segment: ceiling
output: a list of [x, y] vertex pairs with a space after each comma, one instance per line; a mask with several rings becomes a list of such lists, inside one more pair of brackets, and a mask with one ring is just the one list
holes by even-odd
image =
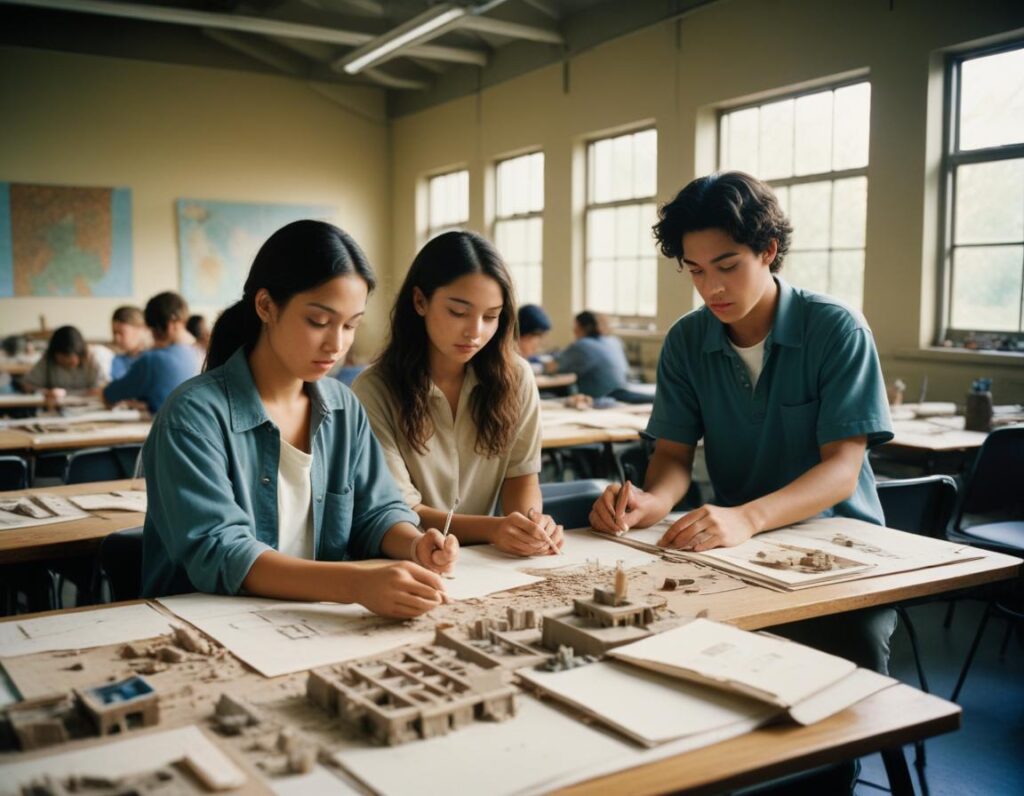
[[569, 58], [596, 45], [684, 13], [714, 0], [461, 0], [454, 2], [419, 0], [155, 0], [0, 0], [0, 44], [164, 62], [282, 74], [297, 80], [379, 86], [387, 91], [390, 116], [411, 113]]

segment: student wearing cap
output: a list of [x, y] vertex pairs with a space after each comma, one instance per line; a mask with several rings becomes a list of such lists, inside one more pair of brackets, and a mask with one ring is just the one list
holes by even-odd
[[539, 353], [545, 337], [552, 327], [550, 318], [540, 305], [531, 304], [521, 305], [518, 311], [518, 319], [519, 335], [517, 343], [520, 355], [532, 364], [540, 364], [542, 360]]

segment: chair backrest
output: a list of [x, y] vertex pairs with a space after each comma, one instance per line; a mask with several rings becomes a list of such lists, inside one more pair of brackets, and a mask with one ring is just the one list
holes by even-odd
[[986, 438], [966, 478], [957, 520], [958, 528], [963, 514], [980, 515], [999, 513], [1004, 519], [1024, 518], [1024, 424], [994, 430]]
[[540, 485], [543, 503], [544, 512], [552, 517], [556, 523], [563, 525], [567, 529], [589, 527], [589, 513], [594, 503], [601, 495], [609, 482], [598, 479], [583, 479], [577, 481], [546, 483]]
[[114, 449], [108, 447], [104, 448], [90, 448], [77, 451], [68, 456], [63, 478], [64, 484], [75, 484], [100, 481], [117, 480], [125, 477], [121, 464]]
[[28, 488], [29, 471], [27, 462], [19, 456], [0, 456], [0, 491], [16, 490]]
[[945, 536], [956, 505], [957, 487], [953, 478], [947, 475], [935, 475], [918, 478], [886, 480], [877, 484], [878, 495], [882, 506], [887, 527], [941, 539]]
[[101, 543], [99, 555], [100, 565], [109, 580], [113, 601], [120, 601], [138, 599], [141, 591], [142, 549], [142, 527], [135, 527], [112, 533], [105, 537]]

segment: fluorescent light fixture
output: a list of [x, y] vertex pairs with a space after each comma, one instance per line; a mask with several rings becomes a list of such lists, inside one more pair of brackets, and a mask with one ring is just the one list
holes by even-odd
[[444, 4], [430, 9], [355, 50], [339, 62], [346, 73], [356, 74], [365, 68], [384, 59], [388, 55], [425, 37], [442, 27], [455, 20], [467, 15], [467, 9]]

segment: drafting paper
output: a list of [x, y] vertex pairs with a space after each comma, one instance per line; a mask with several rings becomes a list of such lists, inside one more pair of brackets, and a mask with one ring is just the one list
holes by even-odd
[[86, 518], [90, 516], [72, 504], [65, 498], [53, 495], [37, 494], [36, 495], [14, 498], [0, 499], [0, 531], [11, 529], [33, 527]]
[[272, 677], [357, 658], [380, 654], [406, 644], [429, 643], [433, 636], [432, 632], [411, 629], [407, 623], [376, 616], [361, 606], [326, 603], [305, 603], [200, 594], [188, 594], [161, 598], [159, 602], [177, 616], [192, 624], [227, 648], [234, 655], [265, 676]]
[[684, 625], [610, 651], [610, 657], [690, 681], [707, 683], [787, 709], [835, 683], [856, 669], [852, 662], [785, 639], [754, 633], [706, 619], [696, 619]]
[[843, 710], [875, 693], [898, 683], [895, 679], [882, 675], [870, 670], [859, 668], [831, 686], [789, 708], [788, 713], [793, 720], [802, 725], [811, 725]]
[[62, 613], [19, 621], [17, 618], [0, 623], [0, 657], [12, 657], [43, 652], [88, 648], [152, 638], [171, 632], [174, 622], [147, 604], [132, 604], [68, 613]]
[[514, 568], [498, 566], [476, 560], [472, 556], [464, 560], [460, 549], [460, 559], [456, 562], [451, 578], [444, 578], [444, 584], [449, 598], [455, 600], [464, 600], [481, 598], [491, 594], [541, 582], [544, 578], [527, 574]]
[[620, 561], [625, 569], [652, 564], [659, 560], [659, 556], [618, 544], [610, 538], [603, 538], [584, 531], [566, 531], [562, 555], [547, 555], [524, 558], [505, 553], [490, 545], [474, 545], [461, 548], [457, 568], [467, 564], [496, 566], [521, 570], [554, 569], [583, 566], [589, 562], [599, 562], [604, 568], [613, 567]]
[[116, 511], [147, 512], [147, 493], [143, 490], [120, 490], [112, 492], [71, 496], [68, 499], [81, 509], [89, 511]]
[[561, 672], [550, 672], [527, 669], [517, 670], [520, 679], [567, 703], [592, 715], [641, 744], [653, 746], [678, 738], [697, 735], [738, 725], [746, 732], [752, 722], [764, 722], [779, 714], [779, 709], [756, 700], [612, 661], [604, 661]]
[[364, 790], [357, 788], [336, 774], [317, 764], [308, 774], [292, 775], [270, 778], [267, 782], [268, 787], [278, 796], [344, 796], [355, 795], [362, 796]]
[[210, 777], [219, 790], [242, 787], [249, 779], [197, 726], [186, 726], [171, 730], [145, 733], [133, 733], [110, 742], [0, 765], [0, 793], [4, 796], [19, 794], [21, 785], [45, 775], [56, 778], [75, 776], [92, 776], [115, 778], [143, 774], [188, 757]]

